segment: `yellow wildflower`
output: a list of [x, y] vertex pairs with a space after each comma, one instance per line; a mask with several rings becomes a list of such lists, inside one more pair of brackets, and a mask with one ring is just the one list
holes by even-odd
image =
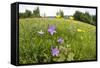
[[61, 18], [61, 16], [59, 15], [57, 15], [56, 18]]
[[78, 32], [85, 32], [85, 31], [81, 29], [77, 29]]
[[72, 20], [75, 18], [71, 16], [68, 18]]

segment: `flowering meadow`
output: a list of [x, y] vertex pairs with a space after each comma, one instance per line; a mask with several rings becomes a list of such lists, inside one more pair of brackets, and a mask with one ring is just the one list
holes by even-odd
[[41, 63], [45, 63], [62, 62], [76, 61], [91, 60], [95, 60], [96, 58], [96, 27], [93, 25], [92, 25], [82, 22], [71, 19], [57, 18], [25, 18], [23, 19], [19, 19], [19, 63], [22, 64], [26, 64]]

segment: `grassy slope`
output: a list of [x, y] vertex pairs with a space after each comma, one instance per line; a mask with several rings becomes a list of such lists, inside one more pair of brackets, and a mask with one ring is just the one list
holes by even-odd
[[[85, 23], [73, 20], [61, 19], [53, 19], [47, 18], [49, 19], [39, 18], [28, 18], [26, 19], [20, 19], [19, 26], [20, 30], [19, 28], [19, 48], [20, 52], [19, 50], [20, 62], [21, 64], [32, 63], [37, 63], [50, 62], [59, 61], [57, 62], [62, 61], [70, 61], [87, 60], [91, 60], [96, 59], [96, 47], [95, 43], [96, 45], [95, 39], [96, 41], [95, 30], [95, 26], [90, 25]], [[58, 57], [52, 57], [51, 54], [51, 46], [59, 46], [60, 53]], [[56, 27], [57, 34], [56, 32], [52, 37], [47, 31], [48, 25], [55, 25]], [[60, 36], [61, 37], [64, 39], [64, 43], [61, 45], [60, 46], [57, 42], [57, 40]], [[45, 32], [42, 36], [37, 33], [37, 31], [40, 31], [41, 29]], [[81, 29], [85, 31], [86, 32], [77, 32], [77, 29]]]

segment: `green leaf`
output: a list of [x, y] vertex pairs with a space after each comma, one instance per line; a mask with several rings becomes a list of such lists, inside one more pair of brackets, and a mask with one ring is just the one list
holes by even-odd
[[73, 59], [74, 57], [74, 53], [72, 52], [71, 51], [68, 55], [68, 56], [67, 60], [70, 61], [75, 60]]

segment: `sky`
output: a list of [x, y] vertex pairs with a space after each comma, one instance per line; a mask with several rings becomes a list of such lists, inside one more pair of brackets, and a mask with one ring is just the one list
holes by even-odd
[[61, 7], [57, 6], [59, 7], [55, 6], [47, 6], [33, 5], [26, 5], [20, 4], [19, 7], [19, 12], [25, 12], [25, 10], [29, 10], [32, 11], [36, 9], [36, 7], [39, 7], [40, 11], [40, 16], [43, 16], [45, 12], [46, 17], [47, 16], [56, 16], [56, 12], [60, 10], [62, 10], [64, 13], [64, 15], [72, 15], [76, 12], [74, 11], [80, 11], [84, 13], [87, 12], [89, 12], [89, 14], [94, 15], [96, 15], [96, 9], [92, 8], [83, 8], [69, 7]]

